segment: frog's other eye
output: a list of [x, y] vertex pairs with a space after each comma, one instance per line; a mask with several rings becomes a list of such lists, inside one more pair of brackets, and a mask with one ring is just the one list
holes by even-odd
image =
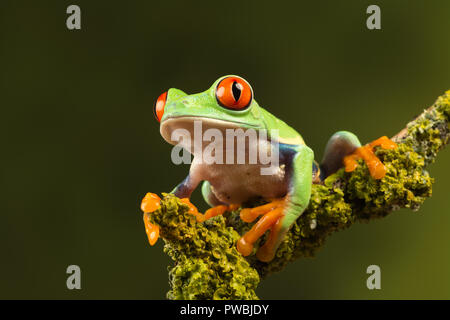
[[220, 105], [226, 108], [236, 110], [244, 110], [250, 106], [253, 95], [252, 89], [251, 88], [247, 81], [239, 77], [233, 76], [222, 79], [218, 84], [216, 90], [216, 98]]
[[166, 104], [167, 96], [167, 92], [163, 92], [158, 98], [154, 107], [154, 114], [159, 123], [160, 122], [162, 117], [163, 117], [165, 104]]

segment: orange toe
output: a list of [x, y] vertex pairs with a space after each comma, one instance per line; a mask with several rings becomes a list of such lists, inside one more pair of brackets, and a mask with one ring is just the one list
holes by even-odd
[[252, 243], [247, 242], [245, 238], [243, 237], [241, 237], [239, 241], [238, 241], [236, 245], [239, 253], [244, 256], [249, 256], [252, 252], [254, 247]]
[[252, 222], [258, 217], [282, 205], [283, 203], [283, 199], [276, 199], [271, 202], [264, 205], [252, 208], [245, 208], [241, 210], [240, 215], [241, 220], [248, 223]]
[[151, 193], [147, 193], [143, 199], [141, 203], [141, 209], [144, 213], [148, 213], [156, 211], [160, 206], [161, 199], [160, 198], [157, 194]]
[[207, 210], [204, 215], [199, 218], [198, 217], [199, 222], [202, 222], [207, 220], [213, 217], [224, 214], [228, 209], [228, 206], [224, 205], [218, 205]]
[[191, 203], [189, 198], [184, 198], [180, 199], [181, 202], [185, 204], [189, 207], [189, 209], [188, 213], [193, 214], [194, 214], [194, 215], [198, 213], [198, 209]]
[[379, 146], [380, 146], [384, 149], [394, 149], [398, 147], [398, 145], [393, 141], [386, 136], [384, 136], [377, 139], [375, 140], [368, 145], [372, 147]]
[[150, 244], [152, 246], [155, 244], [159, 237], [159, 226], [156, 225], [151, 223], [149, 217], [150, 219], [150, 217], [149, 213], [144, 213], [143, 217], [145, 228], [146, 233]]
[[203, 222], [213, 217], [224, 214], [226, 211], [230, 211], [235, 210], [240, 206], [238, 205], [219, 205], [211, 208], [206, 211], [205, 214], [200, 213], [196, 207], [191, 203], [189, 198], [184, 198], [179, 200], [186, 205], [188, 205], [189, 209], [188, 213], [195, 215], [198, 222]]
[[272, 227], [283, 215], [284, 206], [280, 206], [275, 208], [264, 214], [258, 222], [245, 234], [241, 238], [237, 243], [237, 250], [244, 256], [248, 256], [252, 252], [254, 244], [264, 233]]
[[281, 230], [282, 224], [282, 218], [281, 216], [271, 228], [269, 235], [264, 245], [259, 248], [256, 254], [258, 260], [264, 262], [268, 262], [272, 260], [278, 247], [279, 241], [279, 235]]

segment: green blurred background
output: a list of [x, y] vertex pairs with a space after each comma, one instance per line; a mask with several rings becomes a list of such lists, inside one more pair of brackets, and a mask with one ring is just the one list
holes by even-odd
[[[319, 1], [312, 2], [254, 1], [209, 2], [187, 1], [8, 1], [2, 0], [0, 6], [0, 91], [2, 152], [0, 203], [0, 298], [125, 299], [164, 299], [168, 288], [167, 267], [171, 262], [163, 252], [163, 241], [151, 248], [146, 239], [139, 204], [145, 193], [170, 191], [188, 172], [188, 165], [175, 166], [170, 159], [171, 147], [160, 137], [158, 124], [153, 118], [152, 107], [159, 94], [173, 86], [190, 93], [205, 91], [217, 77], [227, 74], [239, 74], [252, 83], [259, 104], [299, 130], [320, 160], [324, 145], [333, 132], [343, 129], [357, 133], [364, 143], [385, 134], [391, 136], [450, 87], [450, 1]], [[433, 195], [417, 213], [403, 209], [381, 220], [355, 226], [332, 236], [316, 258], [297, 261], [261, 283], [257, 293], [266, 299], [357, 299], [450, 298], [450, 189], [449, 150], [444, 150], [429, 170], [436, 179]], [[71, 4], [80, 5], [82, 13], [82, 30], [69, 32], [66, 27], [66, 7]], [[66, 267], [71, 264], [80, 265], [82, 272], [82, 290], [69, 291], [66, 287]], [[380, 265], [382, 273], [382, 290], [369, 291], [366, 287], [366, 267], [372, 264]], [[366, 7], [377, 3], [381, 8], [382, 30], [369, 31], [366, 27]], [[193, 202], [201, 205], [201, 196], [196, 192]]]

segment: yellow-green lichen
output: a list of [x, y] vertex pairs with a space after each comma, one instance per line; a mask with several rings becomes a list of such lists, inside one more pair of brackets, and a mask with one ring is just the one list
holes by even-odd
[[188, 207], [172, 194], [164, 194], [160, 208], [151, 214], [150, 218], [151, 222], [160, 226], [161, 230], [161, 236], [165, 242], [164, 250], [175, 262], [174, 266], [169, 269], [169, 280], [171, 288], [167, 295], [169, 299], [257, 299], [255, 291], [260, 279], [258, 274], [242, 256], [236, 250], [235, 244], [240, 235], [233, 229], [225, 225], [225, 219], [221, 216], [209, 220], [202, 224], [197, 222], [194, 216], [188, 213]]
[[434, 161], [438, 152], [446, 145], [449, 143], [450, 137], [449, 119], [450, 117], [450, 89], [445, 94], [439, 97], [434, 104], [413, 121], [408, 124], [406, 129], [399, 136], [397, 140], [410, 145], [419, 155], [423, 157], [426, 165]]

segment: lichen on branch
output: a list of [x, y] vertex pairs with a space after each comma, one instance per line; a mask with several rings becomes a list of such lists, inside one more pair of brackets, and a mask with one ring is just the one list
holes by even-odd
[[[275, 258], [269, 263], [259, 262], [253, 254], [246, 259], [238, 253], [235, 247], [236, 240], [253, 226], [239, 219], [240, 209], [201, 223], [188, 213], [188, 207], [172, 195], [166, 194], [162, 200], [160, 209], [151, 214], [151, 221], [161, 227], [161, 236], [165, 242], [165, 251], [176, 262], [169, 272], [171, 289], [168, 294], [169, 299], [257, 299], [255, 291], [260, 279], [281, 270], [290, 262], [302, 257], [312, 257], [324, 244], [328, 236], [337, 231], [350, 227], [353, 223], [383, 217], [393, 211], [403, 208], [408, 208], [417, 211], [426, 198], [431, 197], [433, 180], [425, 169], [427, 165], [434, 161], [439, 151], [449, 143], [450, 135], [449, 121], [450, 115], [450, 91], [446, 91], [433, 105], [412, 121], [398, 134], [391, 139], [398, 143], [398, 148], [391, 150], [377, 149], [376, 154], [387, 168], [386, 177], [374, 181], [362, 159], [355, 171], [348, 173], [342, 169], [330, 176], [321, 184], [313, 185], [309, 206], [293, 225], [278, 249]], [[255, 252], [264, 241], [264, 237], [255, 244]]]
[[169, 281], [171, 289], [166, 296], [170, 299], [181, 299], [185, 300], [202, 299], [257, 299], [255, 290], [260, 280], [258, 273], [237, 250], [235, 244], [240, 236], [232, 227], [226, 226], [225, 219], [221, 216], [208, 220], [203, 223], [198, 223], [194, 215], [188, 213], [189, 207], [172, 194], [164, 194], [158, 209], [150, 215], [151, 222], [160, 226], [160, 235], [165, 241], [164, 251], [176, 262], [169, 272]]

